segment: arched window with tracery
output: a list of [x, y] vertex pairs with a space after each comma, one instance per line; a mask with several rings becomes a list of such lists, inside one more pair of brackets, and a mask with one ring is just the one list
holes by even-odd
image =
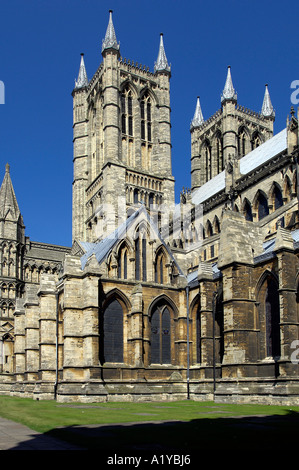
[[260, 134], [257, 131], [253, 133], [251, 142], [252, 150], [256, 148], [261, 145], [262, 141]]
[[146, 92], [142, 97], [140, 103], [141, 128], [141, 139], [150, 142], [152, 141], [152, 103], [151, 98], [148, 92]]
[[117, 257], [118, 265], [118, 278], [127, 279], [128, 275], [128, 251], [127, 244], [123, 243], [120, 248], [118, 252], [118, 259]]
[[172, 339], [171, 324], [172, 310], [168, 304], [164, 301], [161, 301], [153, 308], [150, 317], [150, 364], [171, 364], [171, 347]]
[[116, 298], [114, 298], [107, 304], [101, 312], [99, 322], [99, 335], [100, 339], [99, 350], [99, 355], [100, 363], [103, 364], [108, 362], [121, 363], [123, 362], [123, 342], [124, 310], [123, 302]]
[[279, 286], [276, 277], [271, 273], [266, 272], [263, 276], [260, 285], [257, 298], [258, 302], [260, 341], [260, 358], [271, 357], [275, 358], [279, 357], [281, 352], [280, 339], [280, 319], [279, 296]]
[[135, 279], [145, 281], [147, 280], [147, 232], [145, 227], [141, 227], [136, 230], [135, 237]]
[[202, 155], [205, 167], [205, 180], [206, 182], [210, 180], [212, 177], [212, 161], [211, 146], [209, 141], [207, 140], [205, 140], [202, 150]]
[[121, 96], [121, 120], [122, 134], [128, 135], [129, 136], [133, 136], [133, 102], [132, 93], [129, 87], [128, 86], [123, 89]]
[[155, 282], [161, 284], [167, 283], [166, 268], [166, 257], [163, 249], [162, 248], [158, 250], [155, 261]]
[[248, 136], [246, 131], [244, 127], [241, 127], [239, 130], [237, 138], [238, 146], [238, 153], [239, 157], [243, 157], [246, 154], [247, 150], [247, 144]]

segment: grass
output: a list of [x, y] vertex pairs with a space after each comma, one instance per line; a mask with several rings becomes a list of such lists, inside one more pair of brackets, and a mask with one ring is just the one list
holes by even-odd
[[[274, 448], [278, 440], [281, 446], [296, 445], [299, 420], [299, 407], [293, 407], [247, 404], [248, 405], [220, 404], [212, 402], [177, 401], [171, 402], [127, 403], [109, 403], [87, 404], [77, 403], [63, 404], [52, 401], [36, 401], [24, 398], [0, 396], [0, 416], [25, 425], [34, 430], [54, 436], [90, 449], [115, 450], [115, 446], [120, 450], [179, 449], [183, 452], [209, 448], [217, 442], [217, 447], [223, 449], [230, 445], [245, 448], [258, 448], [262, 440], [264, 448]], [[144, 421], [157, 423], [143, 424]]]

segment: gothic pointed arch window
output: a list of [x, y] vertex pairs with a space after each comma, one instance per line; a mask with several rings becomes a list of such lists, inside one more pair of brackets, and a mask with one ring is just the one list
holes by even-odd
[[124, 316], [124, 304], [119, 298], [112, 298], [100, 313], [99, 324], [99, 335], [100, 339], [99, 350], [99, 358], [101, 364], [108, 363], [123, 363], [123, 338]]
[[274, 357], [280, 356], [280, 346], [279, 305], [279, 299], [278, 286], [273, 278], [269, 278], [267, 282], [267, 287], [265, 300], [266, 322], [266, 336], [267, 352], [267, 356]]
[[261, 192], [259, 192], [257, 199], [258, 221], [269, 215], [269, 208], [267, 199], [265, 195]]
[[206, 229], [205, 231], [206, 237], [210, 237], [213, 236], [213, 228], [211, 222], [208, 220], [206, 224]]
[[262, 359], [268, 357], [274, 358], [274, 359], [279, 357], [281, 353], [280, 338], [280, 318], [279, 295], [279, 286], [278, 281], [274, 274], [271, 272], [266, 271], [261, 278], [259, 282], [257, 294], [258, 316], [259, 346], [260, 350], [258, 355]]
[[272, 201], [274, 210], [276, 210], [283, 206], [283, 198], [281, 189], [275, 183], [272, 193]]
[[141, 139], [150, 142], [152, 141], [152, 101], [149, 93], [147, 91], [142, 97], [140, 101], [140, 106], [141, 128]]
[[135, 235], [135, 279], [138, 280], [146, 281], [147, 279], [147, 231], [146, 227], [142, 226], [136, 230]]
[[216, 348], [215, 352], [215, 356], [216, 362], [222, 363], [224, 355], [224, 323], [223, 300], [223, 293], [221, 288], [215, 297], [215, 348]]
[[172, 310], [169, 304], [164, 301], [160, 301], [157, 305], [153, 307], [150, 317], [150, 364], [171, 364], [171, 348], [172, 338], [171, 325], [173, 314]]
[[216, 135], [216, 153], [217, 169], [217, 173], [219, 173], [223, 171], [224, 170], [224, 166], [223, 147], [223, 140], [220, 130]]
[[243, 126], [239, 129], [237, 138], [238, 146], [238, 153], [239, 157], [243, 157], [246, 154], [247, 150], [247, 145], [248, 135], [246, 130], [244, 126]]
[[129, 86], [127, 85], [123, 90], [121, 94], [121, 123], [122, 133], [131, 137], [133, 136], [133, 99], [132, 92]]
[[291, 182], [289, 177], [287, 174], [285, 177], [283, 189], [283, 197], [286, 202], [288, 202], [291, 200], [292, 196]]
[[204, 362], [202, 360], [202, 329], [201, 312], [200, 303], [197, 307], [196, 312], [196, 362], [200, 364], [200, 363]]
[[251, 145], [253, 150], [262, 144], [262, 139], [258, 131], [255, 131], [252, 136]]
[[160, 284], [164, 284], [167, 282], [166, 269], [166, 256], [164, 251], [161, 247], [157, 252], [154, 265], [155, 267], [155, 282]]
[[202, 155], [205, 167], [205, 178], [206, 182], [210, 180], [212, 177], [212, 158], [211, 147], [210, 143], [208, 139], [206, 139], [203, 145], [202, 150]]
[[243, 213], [245, 217], [245, 219], [249, 221], [253, 221], [253, 220], [252, 208], [250, 202], [246, 199], [244, 204], [243, 207]]
[[125, 242], [123, 242], [118, 251], [118, 255], [117, 259], [118, 263], [118, 278], [127, 279], [128, 275], [128, 248]]

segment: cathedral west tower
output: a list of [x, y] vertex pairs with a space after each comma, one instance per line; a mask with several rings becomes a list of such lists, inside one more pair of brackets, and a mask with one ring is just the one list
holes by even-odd
[[158, 55], [153, 72], [147, 67], [121, 57], [112, 19], [112, 11], [110, 11], [108, 27], [102, 45], [102, 62], [92, 79], [88, 80], [82, 53], [78, 78], [73, 91], [74, 172], [73, 191], [73, 240], [94, 241], [111, 233], [122, 221], [126, 219], [135, 206], [142, 204], [156, 214], [162, 206], [171, 208], [174, 204], [174, 180], [171, 167], [170, 102], [169, 84], [171, 73], [165, 52], [162, 33], [161, 35]]

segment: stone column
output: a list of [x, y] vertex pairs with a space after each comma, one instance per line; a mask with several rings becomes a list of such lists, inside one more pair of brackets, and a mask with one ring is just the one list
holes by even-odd
[[83, 295], [82, 288], [82, 279], [83, 273], [81, 269], [81, 265], [80, 258], [70, 256], [66, 255], [64, 266], [64, 349], [63, 372], [63, 381], [79, 381], [84, 379], [84, 374], [83, 367], [84, 363], [83, 358], [83, 322], [82, 299]]
[[298, 265], [298, 261], [294, 251], [294, 247], [292, 235], [290, 231], [280, 227], [278, 229], [274, 248], [278, 261], [279, 291], [280, 317], [281, 356], [280, 363], [280, 372], [284, 375], [298, 375], [298, 364], [291, 364], [291, 356], [295, 349], [297, 349], [297, 345], [292, 347], [293, 341], [298, 340], [298, 324], [296, 298], [296, 289], [295, 282]]
[[[208, 278], [204, 277], [204, 278], [199, 279], [200, 283], [200, 305], [201, 327], [201, 366], [205, 366], [205, 378], [212, 378], [213, 356], [213, 296], [215, 288], [214, 283], [212, 277]], [[196, 316], [194, 319], [194, 326], [196, 329]]]
[[25, 325], [26, 339], [25, 349], [26, 365], [26, 377], [29, 382], [34, 381], [38, 379], [39, 363], [39, 299], [37, 295], [38, 286], [34, 285], [28, 285], [26, 288], [26, 296], [24, 304], [26, 311]]
[[14, 329], [15, 339], [14, 343], [15, 365], [15, 377], [16, 385], [19, 383], [23, 383], [24, 379], [25, 371], [25, 314], [24, 299], [17, 299], [15, 311], [14, 316]]
[[99, 279], [100, 275], [99, 274], [98, 263], [94, 254], [85, 267], [84, 271], [83, 286], [82, 306], [83, 318], [83, 360], [85, 369], [84, 372], [86, 381], [91, 375], [91, 369], [99, 367]]
[[130, 365], [137, 367], [143, 367], [143, 316], [142, 287], [140, 284], [135, 286], [132, 293], [132, 309], [129, 314], [130, 320], [130, 329], [129, 327], [130, 334], [129, 338], [130, 344], [131, 356]]
[[[253, 256], [262, 252], [262, 246], [265, 234], [264, 230], [247, 221], [241, 214], [228, 210], [223, 214], [222, 228], [220, 236], [220, 246], [218, 262], [218, 266], [222, 273], [223, 279], [223, 304], [224, 326], [224, 350], [223, 365], [230, 364], [229, 371], [230, 376], [243, 374], [244, 364], [256, 359], [256, 333], [254, 322], [254, 300], [251, 285], [251, 281], [253, 265]], [[226, 373], [226, 368], [222, 366], [222, 378]]]
[[40, 281], [40, 287], [38, 293], [40, 304], [40, 316], [39, 320], [40, 338], [40, 343], [39, 347], [40, 351], [40, 368], [39, 377], [41, 382], [40, 387], [37, 387], [36, 392], [42, 394], [45, 398], [53, 396], [56, 373], [56, 328], [57, 316], [56, 275], [42, 274]]

